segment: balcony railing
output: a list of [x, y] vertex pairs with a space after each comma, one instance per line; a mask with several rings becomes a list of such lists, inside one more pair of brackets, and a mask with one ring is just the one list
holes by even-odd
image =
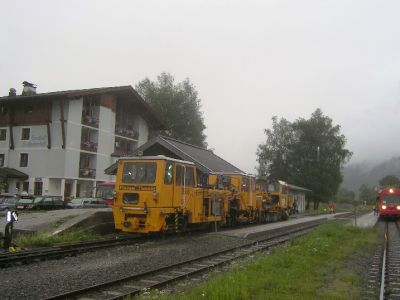
[[81, 143], [81, 150], [83, 150], [91, 152], [97, 152], [98, 144], [93, 142], [87, 141], [85, 141]]
[[92, 116], [86, 115], [88, 116], [83, 116], [82, 119], [82, 124], [93, 127], [98, 128], [99, 123], [99, 119]]
[[96, 178], [96, 171], [95, 169], [85, 168], [80, 168], [79, 173], [79, 177], [82, 178]]
[[126, 157], [133, 156], [133, 151], [128, 151], [119, 149], [115, 149], [115, 150], [112, 154], [112, 156], [122, 157]]
[[126, 137], [134, 139], [138, 139], [139, 135], [139, 134], [136, 130], [125, 128], [120, 127], [116, 127], [115, 132], [115, 134]]

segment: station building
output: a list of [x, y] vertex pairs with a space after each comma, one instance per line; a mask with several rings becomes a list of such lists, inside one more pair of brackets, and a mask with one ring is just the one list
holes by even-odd
[[133, 155], [135, 149], [148, 141], [150, 131], [164, 128], [162, 121], [137, 92], [130, 86], [123, 86], [54, 92], [37, 94], [35, 85], [25, 82], [23, 94], [18, 96], [12, 88], [8, 97], [0, 97], [0, 192], [17, 193], [25, 192], [37, 195], [59, 195], [64, 197], [89, 195], [97, 182], [112, 181], [112, 176], [104, 174], [104, 169], [116, 161], [117, 157]]

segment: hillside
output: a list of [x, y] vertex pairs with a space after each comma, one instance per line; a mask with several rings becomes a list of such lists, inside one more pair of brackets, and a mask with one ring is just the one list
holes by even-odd
[[371, 186], [375, 186], [378, 185], [378, 181], [382, 178], [387, 175], [395, 175], [400, 177], [400, 157], [393, 157], [393, 158], [375, 165], [368, 163], [364, 163], [350, 164], [345, 167], [343, 171], [344, 179], [341, 187], [357, 192], [361, 184], [365, 183]]

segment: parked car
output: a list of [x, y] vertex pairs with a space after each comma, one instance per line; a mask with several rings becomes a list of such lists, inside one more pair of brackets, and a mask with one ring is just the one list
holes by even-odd
[[19, 195], [17, 196], [18, 200], [16, 204], [16, 209], [19, 210], [29, 209], [33, 207], [35, 196], [31, 195]]
[[16, 196], [11, 194], [1, 194], [0, 197], [0, 210], [4, 210], [7, 208], [11, 210], [15, 209], [15, 206], [18, 200]]
[[37, 210], [41, 209], [45, 210], [56, 209], [64, 209], [65, 205], [63, 201], [61, 196], [44, 196], [28, 197], [24, 196], [26, 197], [21, 197], [21, 199], [17, 202], [16, 207], [18, 209], [24, 209]]
[[76, 199], [72, 199], [68, 204], [67, 202], [67, 208], [96, 208], [109, 207], [106, 202], [107, 201], [97, 198], [74, 198]]

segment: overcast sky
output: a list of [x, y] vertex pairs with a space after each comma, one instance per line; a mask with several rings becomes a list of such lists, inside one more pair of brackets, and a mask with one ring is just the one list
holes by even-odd
[[400, 113], [400, 1], [337, 0], [215, 1], [132, 1], [41, 1], [1, 1], [0, 20], [0, 95], [5, 96], [13, 86], [20, 95], [24, 79], [37, 84], [39, 93], [62, 90], [135, 84], [146, 77], [153, 80], [163, 71], [169, 72], [179, 81], [189, 78], [196, 87], [202, 102], [208, 144], [219, 155], [245, 171], [255, 173], [257, 146], [265, 140], [264, 129], [271, 127], [271, 117], [275, 115], [292, 121], [300, 117], [307, 118], [318, 107], [337, 124], [341, 125], [342, 133], [348, 138], [347, 148], [354, 152], [352, 161], [381, 160], [400, 155]]

